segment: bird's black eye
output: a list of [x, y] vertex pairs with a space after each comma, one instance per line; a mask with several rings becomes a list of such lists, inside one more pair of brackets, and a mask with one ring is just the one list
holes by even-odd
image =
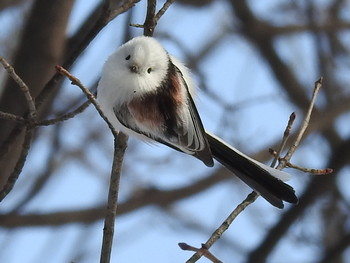
[[152, 68], [148, 68], [147, 71], [150, 75], [150, 72], [151, 74]]
[[129, 60], [131, 57], [129, 54], [126, 58], [125, 56], [125, 60]]

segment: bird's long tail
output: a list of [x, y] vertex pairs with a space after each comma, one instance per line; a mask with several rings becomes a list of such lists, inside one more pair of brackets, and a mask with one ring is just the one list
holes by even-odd
[[275, 169], [261, 163], [247, 156], [231, 146], [227, 144], [215, 136], [207, 132], [208, 143], [209, 142], [213, 156], [218, 161], [240, 178], [243, 181], [258, 193], [270, 203], [279, 208], [283, 208], [284, 206], [283, 201], [295, 204], [298, 202], [298, 198], [296, 197], [294, 189], [283, 181], [289, 179], [289, 174]]

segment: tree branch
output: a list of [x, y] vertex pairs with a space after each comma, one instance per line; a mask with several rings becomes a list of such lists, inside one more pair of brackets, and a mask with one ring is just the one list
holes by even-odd
[[108, 200], [106, 215], [104, 224], [103, 235], [102, 247], [100, 261], [102, 263], [109, 263], [111, 253], [114, 234], [114, 227], [115, 219], [117, 211], [117, 206], [119, 187], [121, 173], [123, 160], [125, 151], [127, 146], [128, 136], [120, 132], [115, 138], [115, 142], [114, 147], [115, 151], [113, 161], [113, 165], [112, 169], [109, 189]]
[[29, 114], [26, 120], [26, 126], [25, 135], [21, 150], [18, 158], [14, 168], [0, 192], [0, 202], [6, 197], [13, 188], [21, 172], [27, 157], [34, 133], [32, 123], [34, 123], [36, 119], [37, 114], [34, 102], [28, 87], [20, 77], [16, 73], [13, 68], [4, 58], [0, 57], [0, 62], [3, 66], [9, 75], [18, 85], [23, 93], [29, 109]]

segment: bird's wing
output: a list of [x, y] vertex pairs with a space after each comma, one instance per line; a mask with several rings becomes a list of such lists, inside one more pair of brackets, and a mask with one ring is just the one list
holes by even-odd
[[[144, 103], [140, 102], [137, 107], [131, 107], [132, 104], [124, 104], [114, 108], [114, 113], [121, 124], [137, 133], [144, 135], [152, 139], [184, 153], [190, 154], [203, 161], [208, 166], [213, 166], [213, 161], [210, 149], [202, 123], [185, 81], [180, 70], [175, 65], [171, 63], [173, 72], [176, 76], [163, 85], [184, 85], [186, 94], [185, 95], [186, 100], [184, 106], [175, 108], [170, 105], [172, 101], [168, 101], [168, 97], [160, 92], [148, 95], [151, 98], [144, 97]], [[136, 115], [142, 115], [143, 118], [152, 117], [156, 116], [161, 119], [163, 124], [161, 129], [156, 129], [142, 127], [135, 119]], [[149, 122], [155, 127], [156, 120]], [[163, 87], [166, 91], [170, 87]], [[170, 81], [178, 81], [175, 84]], [[145, 111], [152, 111], [146, 114]], [[179, 79], [182, 83], [178, 83]], [[145, 101], [148, 102], [147, 107]], [[155, 115], [154, 111], [158, 112]]]
[[[187, 97], [186, 95], [187, 100], [186, 104], [187, 104], [186, 110], [188, 110], [187, 116], [191, 116], [187, 119], [189, 119], [185, 125], [186, 125], [187, 134], [186, 134], [180, 138], [180, 143], [183, 139], [182, 144], [187, 145], [186, 149], [190, 149], [194, 152], [194, 156], [201, 160], [208, 166], [213, 166], [213, 161], [211, 151], [203, 125], [192, 97], [190, 93], [179, 69], [178, 71], [184, 84], [186, 87]], [[190, 144], [188, 143], [190, 140]]]

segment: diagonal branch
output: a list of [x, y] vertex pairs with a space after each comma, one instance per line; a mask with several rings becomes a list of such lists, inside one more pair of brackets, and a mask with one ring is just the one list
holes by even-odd
[[294, 153], [300, 142], [306, 130], [309, 125], [310, 120], [312, 111], [313, 110], [317, 95], [319, 91], [322, 86], [322, 82], [323, 78], [321, 77], [317, 82], [316, 80], [315, 85], [311, 101], [302, 125], [297, 135], [296, 139], [285, 156], [282, 160], [277, 167], [277, 169], [280, 168], [285, 167], [287, 162], [289, 162], [289, 161]]
[[28, 87], [25, 83], [16, 73], [13, 68], [4, 58], [0, 57], [0, 62], [6, 70], [9, 75], [18, 85], [23, 93], [29, 108], [29, 113], [28, 118], [26, 121], [26, 126], [24, 139], [20, 153], [14, 168], [0, 192], [0, 202], [6, 197], [13, 188], [21, 172], [27, 157], [29, 151], [33, 136], [34, 132], [34, 128], [31, 123], [35, 122], [37, 113], [34, 102]]
[[14, 69], [4, 58], [0, 56], [0, 63], [1, 63], [8, 74], [17, 84], [20, 88], [22, 92], [23, 93], [28, 106], [29, 112], [29, 119], [33, 121], [36, 117], [36, 109], [35, 104], [33, 98], [30, 93], [30, 91], [28, 87], [24, 81], [17, 75]]
[[[259, 196], [256, 192], [253, 191], [252, 193], [247, 196], [245, 200], [238, 205], [230, 214], [226, 219], [214, 232], [204, 245], [205, 248], [208, 249], [216, 242], [229, 227], [238, 215], [248, 206], [256, 200]], [[190, 258], [190, 259], [185, 262], [188, 263], [193, 263], [199, 260], [203, 254], [198, 251]]]

